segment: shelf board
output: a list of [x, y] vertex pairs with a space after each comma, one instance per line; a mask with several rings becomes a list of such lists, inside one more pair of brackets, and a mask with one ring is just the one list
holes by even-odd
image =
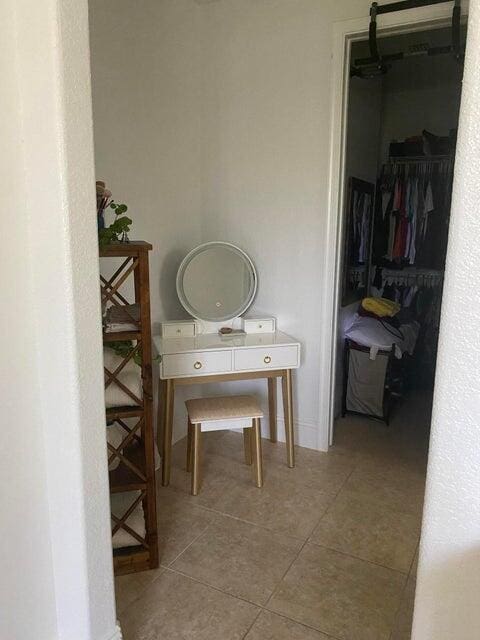
[[135, 572], [148, 570], [154, 568], [150, 555], [150, 552], [140, 545], [136, 546], [128, 547], [113, 550], [113, 559], [115, 575], [123, 575]]
[[[116, 469], [109, 471], [110, 492], [115, 493], [142, 490], [146, 489], [147, 483], [146, 479], [142, 480], [133, 470], [120, 461], [120, 463]], [[143, 448], [138, 445], [134, 445], [123, 450], [123, 455], [145, 474], [145, 461]]]
[[126, 331], [122, 332], [108, 332], [110, 333], [103, 332], [103, 342], [126, 341], [137, 341], [141, 339], [142, 335], [141, 331]]
[[144, 241], [131, 241], [127, 243], [114, 242], [101, 248], [99, 252], [100, 257], [111, 257], [134, 256], [140, 253], [149, 251], [152, 249], [152, 245]]
[[140, 417], [143, 415], [144, 411], [143, 407], [137, 406], [128, 406], [120, 407], [106, 408], [106, 415], [107, 421], [111, 420], [115, 420], [117, 418], [129, 418]]

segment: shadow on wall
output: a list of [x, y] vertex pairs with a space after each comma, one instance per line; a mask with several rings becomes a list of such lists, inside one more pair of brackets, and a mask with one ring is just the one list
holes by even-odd
[[[436, 566], [433, 560], [424, 558], [431, 566], [421, 567], [422, 559], [420, 559], [417, 587], [415, 597], [415, 610], [412, 631], [412, 639], [417, 640], [421, 638], [467, 640], [480, 637], [480, 628], [472, 628], [471, 623], [472, 612], [478, 608], [478, 595], [480, 591], [480, 546], [452, 554], [442, 561], [438, 560]], [[456, 596], [454, 585], [461, 585]]]
[[[189, 319], [188, 315], [179, 302], [176, 290], [176, 277], [178, 269], [188, 250], [174, 249], [166, 254], [161, 266], [159, 282], [158, 283], [160, 300], [163, 320], [174, 320]], [[160, 333], [160, 328], [159, 323], [155, 323], [153, 327], [153, 333], [156, 334]]]

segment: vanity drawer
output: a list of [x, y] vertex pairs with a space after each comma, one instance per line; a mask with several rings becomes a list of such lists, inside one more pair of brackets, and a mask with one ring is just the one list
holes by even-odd
[[283, 346], [269, 346], [257, 348], [237, 350], [234, 353], [234, 369], [238, 371], [242, 371], [268, 369], [275, 369], [294, 368], [299, 366], [299, 346], [295, 345], [287, 345]]
[[195, 329], [195, 323], [188, 321], [182, 322], [181, 320], [176, 322], [172, 322], [162, 323], [161, 326], [162, 337], [194, 337], [196, 332]]
[[209, 352], [198, 352], [175, 354], [167, 354], [162, 356], [162, 366], [163, 378], [167, 378], [197, 376], [231, 372], [232, 368], [232, 355], [231, 351], [211, 351]]
[[257, 334], [260, 333], [274, 333], [276, 328], [275, 325], [275, 319], [273, 318], [256, 319], [248, 318], [249, 319], [243, 318], [243, 327], [244, 331], [248, 334], [253, 333]]

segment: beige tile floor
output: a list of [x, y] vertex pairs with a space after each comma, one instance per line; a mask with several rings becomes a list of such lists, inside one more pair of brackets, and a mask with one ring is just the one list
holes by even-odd
[[158, 490], [158, 517], [161, 567], [154, 571], [120, 577], [116, 579], [117, 609], [125, 640], [409, 640], [415, 588], [416, 556], [420, 532], [430, 414], [429, 399], [419, 396], [407, 400], [394, 417], [390, 427], [354, 416], [337, 421], [335, 445], [329, 454], [298, 448], [296, 469], [286, 468], [284, 445], [263, 440], [265, 484], [261, 491], [252, 484], [250, 468], [244, 466], [242, 436], [228, 431], [204, 436], [204, 483], [199, 497], [189, 495], [189, 477], [184, 470], [185, 440], [175, 445], [171, 487]]

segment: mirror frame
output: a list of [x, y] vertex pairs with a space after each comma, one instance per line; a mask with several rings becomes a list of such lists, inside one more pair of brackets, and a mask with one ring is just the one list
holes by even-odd
[[[256, 270], [252, 260], [244, 251], [237, 246], [231, 243], [220, 241], [212, 241], [200, 245], [196, 247], [188, 253], [182, 261], [177, 271], [176, 282], [177, 295], [183, 307], [193, 318], [203, 321], [210, 322], [224, 322], [241, 316], [251, 305], [255, 297], [257, 289], [258, 279]], [[183, 284], [183, 278], [186, 270], [190, 263], [195, 257], [209, 248], [215, 246], [227, 247], [234, 252], [241, 256], [250, 271], [252, 278], [252, 282], [248, 296], [246, 300], [239, 308], [235, 316], [224, 316], [217, 318], [207, 318], [198, 316], [196, 311], [190, 304], [184, 293]]]

